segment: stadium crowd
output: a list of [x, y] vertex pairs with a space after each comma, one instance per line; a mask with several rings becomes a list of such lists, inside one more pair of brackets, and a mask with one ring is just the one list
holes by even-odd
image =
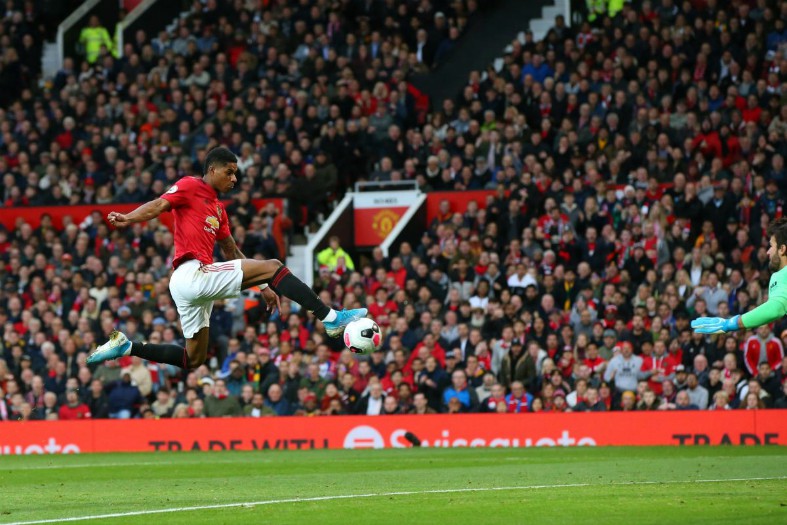
[[[300, 225], [324, 210], [328, 199], [368, 172], [378, 157], [372, 149], [401, 149], [405, 133], [426, 116], [426, 98], [406, 82], [411, 75], [428, 71], [447, 57], [478, 7], [477, 0], [426, 0], [419, 2], [301, 0], [297, 2], [256, 0], [194, 2], [187, 16], [179, 17], [175, 31], [149, 35], [141, 29], [119, 49], [99, 19], [92, 16], [80, 39], [84, 53], [65, 57], [63, 68], [39, 90], [40, 47], [26, 52], [28, 41], [36, 42], [14, 2], [7, 2], [8, 45], [4, 57], [7, 89], [1, 92], [4, 155], [0, 162], [3, 175], [2, 202], [7, 206], [140, 202], [161, 193], [178, 178], [199, 173], [206, 152], [217, 145], [226, 145], [242, 158], [243, 183], [236, 189], [254, 198], [279, 196], [293, 200], [293, 211], [307, 205], [311, 216], [297, 217]], [[318, 149], [330, 154], [320, 159]]]
[[446, 201], [418, 243], [405, 243], [388, 259], [378, 250], [358, 261], [327, 257], [316, 282], [324, 299], [340, 306], [367, 305], [387, 335], [381, 351], [359, 358], [322, 334], [289, 300], [268, 320], [251, 295], [216, 305], [210, 322], [214, 358], [190, 373], [132, 358], [88, 368], [84, 356], [116, 328], [136, 341], [178, 341], [181, 336], [167, 285], [172, 236], [154, 223], [124, 232], [109, 230], [100, 214], [56, 232], [46, 216], [38, 229], [25, 224], [0, 235], [3, 272], [0, 320], [4, 328], [0, 366], [0, 419], [38, 419], [427, 413], [787, 408], [785, 322], [751, 332], [708, 337], [691, 333], [688, 320], [707, 313], [724, 317], [747, 311], [764, 300], [768, 280], [767, 227], [784, 209], [786, 141], [787, 1], [595, 2], [586, 22], [570, 28], [560, 16], [544, 41], [534, 42], [531, 32], [505, 49], [503, 69], [472, 72], [462, 93], [427, 112], [408, 80], [451, 50], [476, 2], [308, 1], [244, 11], [242, 0], [224, 12], [210, 0], [182, 21], [176, 35], [140, 36], [115, 59], [108, 51], [76, 71], [70, 61], [47, 92], [23, 91], [1, 116], [5, 205], [138, 202], [160, 194], [180, 176], [196, 173], [207, 149], [219, 143], [235, 149], [244, 175], [229, 212], [244, 251], [263, 256], [264, 221], [248, 205], [249, 197], [282, 196], [315, 213], [356, 179], [416, 180], [423, 191], [489, 189], [494, 195], [456, 210]]

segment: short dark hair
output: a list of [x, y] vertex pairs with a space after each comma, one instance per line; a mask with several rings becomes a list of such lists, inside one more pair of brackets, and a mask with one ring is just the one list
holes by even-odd
[[768, 233], [769, 239], [771, 236], [775, 237], [777, 250], [778, 251], [779, 247], [783, 245], [787, 245], [787, 217], [784, 217], [777, 219], [772, 223], [771, 223], [768, 229]]
[[237, 156], [224, 146], [220, 146], [210, 150], [206, 157], [204, 164], [204, 174], [208, 173], [211, 167], [222, 167], [231, 163], [237, 163]]

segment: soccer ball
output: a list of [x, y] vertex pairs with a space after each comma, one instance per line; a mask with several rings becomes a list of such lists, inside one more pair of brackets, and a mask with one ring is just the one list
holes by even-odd
[[356, 353], [365, 354], [370, 354], [380, 347], [382, 340], [382, 334], [380, 329], [376, 322], [369, 318], [361, 318], [350, 323], [345, 329], [343, 338], [345, 346]]

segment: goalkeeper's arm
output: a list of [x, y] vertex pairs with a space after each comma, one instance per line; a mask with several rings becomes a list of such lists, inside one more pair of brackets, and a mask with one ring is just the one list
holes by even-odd
[[787, 315], [787, 297], [779, 295], [780, 296], [771, 296], [768, 301], [753, 310], [742, 315], [737, 315], [729, 319], [725, 319], [716, 317], [704, 317], [692, 321], [691, 326], [696, 332], [706, 334], [719, 334], [726, 333], [742, 329], [750, 329], [771, 323]]
[[780, 297], [771, 297], [764, 303], [753, 310], [744, 314], [739, 317], [738, 322], [739, 328], [747, 328], [745, 329], [755, 328], [778, 320], [787, 314], [787, 297]]

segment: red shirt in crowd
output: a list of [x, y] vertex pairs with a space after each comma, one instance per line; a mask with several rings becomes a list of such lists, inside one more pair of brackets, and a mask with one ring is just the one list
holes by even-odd
[[58, 413], [59, 420], [66, 420], [91, 419], [91, 413], [87, 405], [82, 403], [73, 408], [67, 405], [61, 406]]
[[[660, 377], [672, 374], [676, 365], [668, 355], [664, 355], [660, 357], [654, 355], [648, 356], [642, 356], [643, 363], [641, 369], [644, 372], [654, 370], [661, 370], [661, 374], [657, 374], [651, 377]], [[656, 395], [660, 396], [662, 393], [662, 379], [649, 379], [648, 384], [650, 388]]]
[[389, 314], [398, 312], [397, 304], [393, 300], [388, 300], [381, 305], [376, 301], [369, 306], [369, 312], [380, 326], [385, 327], [390, 325]]

